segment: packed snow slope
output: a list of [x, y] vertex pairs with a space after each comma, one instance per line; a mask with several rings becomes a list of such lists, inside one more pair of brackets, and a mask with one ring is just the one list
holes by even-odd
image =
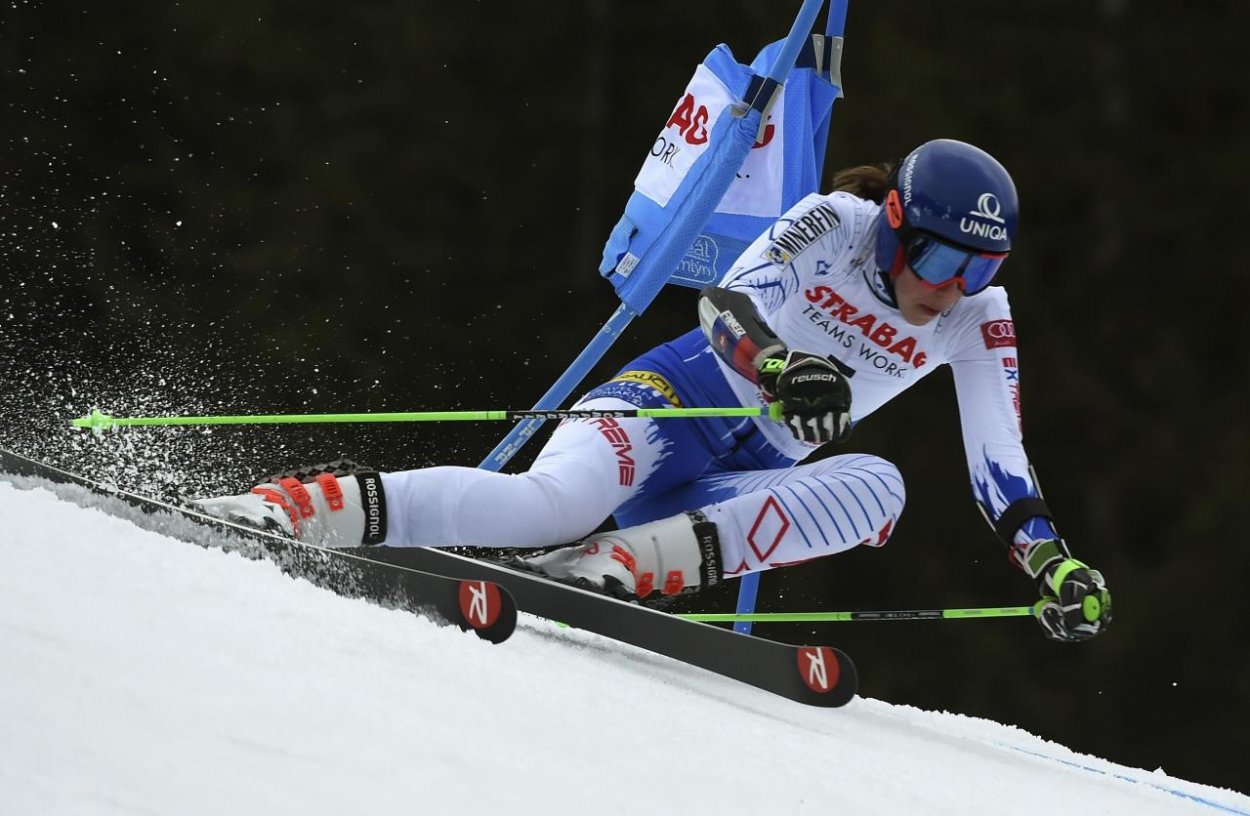
[[0, 814], [148, 814], [539, 813], [898, 814], [1250, 814], [1250, 798], [1074, 753], [1006, 725], [858, 699], [841, 710], [810, 709], [646, 652], [526, 616], [511, 640], [499, 647], [411, 615], [341, 598], [285, 576], [271, 565], [165, 538], [93, 508], [79, 507], [26, 479], [21, 488], [0, 476]]

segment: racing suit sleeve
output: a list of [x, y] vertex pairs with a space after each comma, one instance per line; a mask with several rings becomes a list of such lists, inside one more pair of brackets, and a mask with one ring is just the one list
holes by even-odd
[[959, 350], [951, 359], [959, 406], [962, 430], [974, 497], [994, 530], [1018, 559], [1030, 542], [1058, 538], [1050, 512], [1043, 501], [1023, 445], [1020, 393], [1020, 370], [1015, 332], [1005, 291], [995, 286], [978, 297], [985, 298], [972, 313], [972, 319], [960, 328]]

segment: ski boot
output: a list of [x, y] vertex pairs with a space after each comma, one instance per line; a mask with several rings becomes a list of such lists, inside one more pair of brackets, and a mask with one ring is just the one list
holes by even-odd
[[543, 554], [516, 558], [510, 565], [566, 583], [632, 601], [645, 598], [657, 590], [664, 596], [692, 593], [721, 581], [721, 558], [716, 526], [700, 513], [690, 512], [626, 529], [595, 534], [575, 544]]
[[208, 515], [279, 534], [318, 546], [340, 548], [380, 544], [386, 539], [386, 503], [380, 474], [358, 467], [348, 459], [273, 476], [244, 494], [192, 501], [195, 507]]

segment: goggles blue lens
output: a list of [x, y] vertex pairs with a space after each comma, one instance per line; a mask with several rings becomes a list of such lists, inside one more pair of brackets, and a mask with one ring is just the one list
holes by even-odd
[[916, 234], [908, 244], [906, 254], [907, 264], [924, 282], [935, 287], [943, 286], [953, 281], [958, 282], [964, 294], [976, 294], [988, 286], [1005, 258], [1007, 253], [989, 253], [972, 251], [945, 243], [930, 235]]

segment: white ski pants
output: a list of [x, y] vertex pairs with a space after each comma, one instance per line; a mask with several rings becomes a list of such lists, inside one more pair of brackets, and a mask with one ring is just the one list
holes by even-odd
[[[439, 467], [383, 474], [388, 508], [388, 546], [471, 546], [527, 548], [575, 542], [593, 531], [614, 512], [622, 527], [698, 509], [717, 525], [726, 576], [806, 561], [861, 545], [882, 546], [901, 516], [906, 493], [895, 465], [871, 454], [848, 454], [786, 468], [736, 471], [717, 466], [716, 452], [696, 442], [686, 419], [605, 418], [563, 422], [527, 472], [513, 475], [465, 467]], [[611, 409], [635, 407], [614, 397], [585, 400], [579, 407]]]

